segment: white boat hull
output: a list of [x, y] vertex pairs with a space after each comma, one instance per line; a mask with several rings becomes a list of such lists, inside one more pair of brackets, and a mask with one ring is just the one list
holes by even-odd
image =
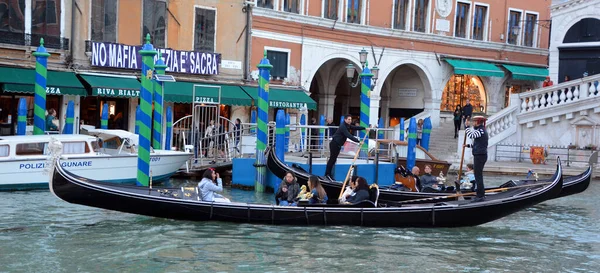
[[[95, 180], [118, 183], [135, 183], [137, 176], [137, 155], [98, 155], [94, 156], [84, 155], [65, 156], [61, 159], [61, 163], [65, 169], [77, 175]], [[42, 188], [48, 188], [48, 183], [49, 179], [45, 168], [47, 156], [39, 156], [18, 160], [13, 159], [5, 160], [0, 160], [0, 190], [16, 190]], [[184, 165], [191, 155], [187, 153], [164, 151], [159, 151], [158, 154], [151, 154], [150, 168], [153, 182], [157, 182], [165, 180], [169, 178], [180, 168]]]

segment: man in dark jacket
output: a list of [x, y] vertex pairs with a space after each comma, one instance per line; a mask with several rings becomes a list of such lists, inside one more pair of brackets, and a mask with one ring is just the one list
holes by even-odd
[[[475, 123], [475, 127], [466, 127], [466, 136], [473, 139], [473, 144], [467, 144], [465, 147], [472, 148], [475, 182], [476, 180], [476, 197], [472, 202], [476, 202], [485, 200], [485, 189], [483, 179], [483, 169], [487, 159], [488, 137], [485, 127], [485, 117], [481, 116], [475, 116], [473, 119]], [[465, 125], [470, 126], [470, 120], [467, 120]]]
[[329, 144], [330, 150], [330, 155], [326, 166], [325, 177], [333, 181], [332, 170], [336, 162], [342, 147], [348, 138], [355, 142], [360, 142], [361, 146], [363, 142], [359, 140], [351, 134], [350, 134], [349, 130], [365, 130], [365, 127], [355, 126], [351, 125], [352, 119], [352, 115], [345, 115], [344, 122], [340, 124], [340, 125], [332, 137], [332, 139]]
[[469, 99], [467, 99], [466, 102], [465, 106], [462, 109], [462, 113], [463, 123], [465, 128], [465, 130], [467, 126], [466, 121], [471, 118], [473, 112], [473, 108], [471, 104]]

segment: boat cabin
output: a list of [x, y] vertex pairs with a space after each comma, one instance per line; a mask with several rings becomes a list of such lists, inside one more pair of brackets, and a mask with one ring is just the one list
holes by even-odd
[[4, 136], [0, 137], [0, 160], [9, 160], [22, 158], [22, 159], [34, 157], [45, 157], [50, 154], [48, 147], [49, 143], [53, 137], [63, 144], [62, 155], [94, 155], [95, 153], [94, 147], [96, 142], [96, 138], [91, 136], [79, 135], [58, 135], [43, 135], [11, 136]]

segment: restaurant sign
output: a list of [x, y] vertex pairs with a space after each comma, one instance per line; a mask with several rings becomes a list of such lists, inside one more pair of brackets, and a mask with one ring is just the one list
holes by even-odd
[[275, 101], [269, 101], [269, 107], [282, 108], [296, 108], [298, 109], [307, 107], [306, 103], [297, 102], [293, 102]]
[[[165, 71], [178, 73], [208, 75], [219, 75], [219, 66], [221, 59], [221, 54], [217, 53], [203, 52], [184, 51], [169, 49], [157, 49], [158, 52], [162, 54], [163, 60], [168, 67]], [[92, 42], [92, 53], [91, 62], [92, 66], [128, 69], [141, 69], [141, 56], [139, 53], [141, 46], [135, 46], [105, 42]], [[155, 55], [155, 61], [157, 61], [159, 55]]]
[[194, 103], [209, 104], [215, 104], [219, 103], [214, 99], [216, 98], [209, 97], [195, 96], [194, 101]]
[[95, 95], [101, 96], [112, 97], [139, 97], [140, 93], [140, 90], [123, 89], [105, 88], [95, 88], [94, 90]]

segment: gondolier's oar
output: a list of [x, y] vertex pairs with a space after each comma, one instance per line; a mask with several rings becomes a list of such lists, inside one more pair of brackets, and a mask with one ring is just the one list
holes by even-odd
[[340, 192], [338, 199], [340, 199], [342, 196], [346, 185], [350, 175], [354, 167], [354, 164], [357, 159], [363, 144], [367, 137], [369, 132], [368, 128], [367, 131], [364, 136], [362, 140], [360, 142], [358, 148], [351, 164], [348, 171]]
[[[465, 132], [463, 141], [461, 157], [458, 173], [457, 181], [455, 184], [456, 190], [456, 194], [461, 194], [460, 187], [460, 182], [464, 160], [465, 149], [467, 137], [466, 129], [465, 127]], [[464, 197], [463, 199], [461, 195], [459, 198], [459, 200], [464, 200]]]
[[[468, 192], [470, 193], [465, 193], [449, 195], [445, 196], [439, 196], [427, 198], [409, 200], [396, 202], [388, 202], [386, 203], [401, 204], [407, 204], [416, 202], [445, 199], [458, 197], [471, 196], [476, 194], [476, 192]], [[500, 192], [512, 189], [524, 188], [529, 187], [545, 185], [552, 183], [553, 182], [544, 182], [542, 183], [538, 183], [522, 185], [518, 186], [510, 187], [499, 188], [486, 190], [485, 193]]]

